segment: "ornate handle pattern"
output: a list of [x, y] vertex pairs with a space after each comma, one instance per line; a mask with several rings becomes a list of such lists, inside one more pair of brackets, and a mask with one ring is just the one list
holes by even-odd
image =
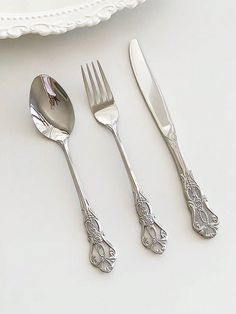
[[88, 236], [88, 240], [90, 244], [90, 253], [89, 257], [92, 265], [98, 268], [103, 272], [111, 272], [114, 267], [116, 260], [116, 252], [114, 248], [105, 238], [105, 236], [101, 229], [100, 223], [99, 223], [98, 219], [91, 209], [87, 200], [82, 209], [83, 213], [84, 221], [85, 228]]
[[184, 192], [188, 207], [191, 213], [192, 219], [192, 226], [199, 234], [205, 238], [212, 238], [216, 235], [218, 227], [218, 217], [210, 210], [208, 206], [206, 197], [202, 194], [200, 189], [193, 176], [191, 171], [187, 171], [185, 174], [181, 174], [181, 178], [184, 190]]
[[137, 191], [139, 192], [134, 192], [135, 204], [136, 210], [138, 215], [142, 230], [141, 231], [141, 239], [144, 246], [148, 249], [152, 251], [157, 254], [161, 254], [165, 251], [166, 247], [167, 238], [167, 234], [164, 230], [156, 221], [155, 217], [152, 213], [152, 211], [148, 201], [142, 193], [143, 192]]
[[68, 142], [69, 138], [68, 136], [62, 141], [58, 142], [62, 147], [66, 157], [75, 186], [79, 198], [84, 221], [85, 228], [88, 236], [88, 240], [90, 244], [90, 252], [89, 256], [91, 264], [99, 269], [104, 272], [111, 272], [114, 266], [116, 259], [116, 252], [114, 248], [105, 238], [105, 236], [101, 229], [98, 219], [91, 209], [87, 200], [84, 193], [83, 193], [79, 179], [76, 174], [69, 152], [69, 147]]
[[148, 201], [141, 192], [135, 176], [132, 170], [127, 156], [118, 134], [117, 129], [116, 125], [110, 128], [115, 138], [117, 144], [123, 161], [131, 184], [134, 196], [136, 210], [138, 215], [142, 230], [141, 231], [141, 240], [144, 246], [155, 253], [161, 254], [165, 251], [166, 247], [167, 238], [167, 234], [157, 223], [151, 209]]
[[165, 138], [165, 139], [174, 159], [182, 182], [185, 198], [189, 209], [191, 213], [193, 229], [203, 237], [207, 239], [213, 238], [217, 234], [218, 224], [218, 217], [209, 209], [206, 197], [202, 193], [192, 174], [188, 169], [185, 163], [179, 148], [175, 131], [172, 130]]

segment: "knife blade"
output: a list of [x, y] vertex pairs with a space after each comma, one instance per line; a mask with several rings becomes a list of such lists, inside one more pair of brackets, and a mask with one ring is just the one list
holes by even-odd
[[130, 44], [130, 59], [133, 71], [137, 82], [141, 92], [150, 111], [158, 127], [165, 137], [176, 132], [163, 96], [159, 87], [155, 80], [149, 67], [143, 54], [139, 44], [137, 40], [133, 39]]

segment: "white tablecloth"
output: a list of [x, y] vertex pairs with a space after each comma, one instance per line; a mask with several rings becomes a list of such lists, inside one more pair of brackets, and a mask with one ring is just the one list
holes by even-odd
[[[236, 5], [234, 0], [149, 0], [135, 9], [119, 12], [110, 20], [92, 28], [78, 29], [63, 35], [44, 37], [29, 35], [17, 39], [0, 41], [0, 122], [1, 134], [0, 175], [0, 314], [92, 314], [123, 313], [150, 314], [157, 313], [174, 314], [221, 313], [234, 314], [236, 305], [235, 290], [236, 273], [235, 233], [236, 215], [235, 203], [236, 173]], [[118, 249], [118, 258], [115, 270], [109, 274], [101, 274], [88, 263], [88, 245], [76, 192], [62, 152], [57, 145], [40, 136], [33, 126], [29, 113], [28, 104], [29, 89], [32, 79], [39, 73], [46, 73], [56, 78], [70, 95], [76, 115], [76, 123], [71, 139], [71, 153], [92, 207], [99, 217], [107, 236]], [[172, 159], [142, 99], [131, 70], [128, 55], [128, 43], [133, 38], [139, 39], [154, 74], [162, 90], [176, 126], [181, 146], [189, 166], [206, 195], [213, 210], [218, 214], [221, 223], [218, 236], [211, 240], [204, 240], [193, 232], [178, 176]], [[120, 135], [143, 191], [150, 201], [158, 219], [167, 231], [169, 236], [168, 248], [164, 255], [156, 256], [144, 249], [140, 242], [140, 227], [135, 211], [129, 182], [111, 134], [94, 120], [89, 110], [80, 72], [80, 65], [95, 59], [100, 60], [108, 77], [120, 111]]]

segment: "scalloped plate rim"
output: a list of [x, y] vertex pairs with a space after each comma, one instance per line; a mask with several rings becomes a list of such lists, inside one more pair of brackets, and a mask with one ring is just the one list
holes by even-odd
[[[116, 12], [126, 8], [133, 8], [147, 0], [87, 0], [88, 4], [81, 4], [63, 7], [63, 8], [54, 9], [36, 12], [6, 13], [0, 13], [0, 39], [13, 38], [17, 38], [23, 35], [31, 33], [38, 34], [44, 36], [52, 34], [61, 34], [79, 27], [91, 26], [96, 25], [102, 21], [107, 20]], [[93, 12], [90, 12], [91, 8]]]

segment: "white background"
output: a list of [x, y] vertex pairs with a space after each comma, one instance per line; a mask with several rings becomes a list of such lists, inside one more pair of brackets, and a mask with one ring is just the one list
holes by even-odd
[[[1, 139], [0, 170], [0, 314], [86, 314], [131, 313], [197, 314], [235, 313], [236, 302], [235, 293], [236, 268], [235, 236], [236, 212], [235, 203], [236, 173], [236, 5], [234, 0], [149, 0], [132, 11], [126, 10], [118, 13], [110, 20], [92, 28], [78, 29], [63, 35], [44, 37], [29, 35], [17, 39], [0, 41], [0, 117]], [[33, 126], [28, 109], [28, 97], [31, 81], [38, 73], [46, 73], [56, 78], [70, 95], [76, 115], [76, 123], [71, 139], [71, 153], [92, 207], [99, 217], [107, 236], [118, 249], [117, 266], [111, 274], [101, 274], [88, 263], [89, 248], [84, 230], [78, 199], [62, 152], [57, 145], [40, 136]], [[219, 215], [220, 227], [217, 237], [211, 240], [205, 240], [193, 232], [176, 170], [170, 155], [142, 99], [131, 71], [128, 56], [128, 43], [133, 38], [139, 39], [151, 67], [161, 87], [177, 129], [180, 142], [188, 164], [206, 195], [212, 208]], [[169, 233], [168, 249], [163, 256], [157, 256], [144, 249], [140, 242], [140, 228], [134, 208], [129, 182], [111, 134], [94, 120], [89, 110], [80, 72], [80, 65], [95, 59], [100, 60], [108, 77], [120, 111], [120, 134], [141, 187], [150, 201], [158, 219]]]

